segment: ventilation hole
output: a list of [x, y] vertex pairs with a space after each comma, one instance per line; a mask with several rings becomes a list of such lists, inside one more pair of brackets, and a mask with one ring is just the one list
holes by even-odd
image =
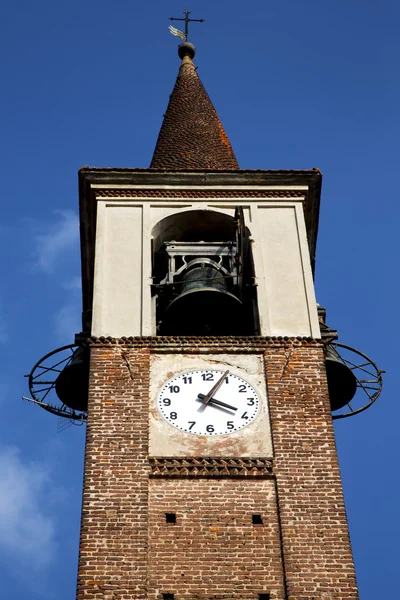
[[[253, 514], [252, 517], [252, 521], [253, 525], [261, 525], [263, 524], [263, 520], [261, 515], [259, 514]], [[269, 594], [266, 594], [265, 597], [262, 598], [263, 594], [259, 596], [260, 600], [268, 600], [269, 598]]]
[[258, 595], [258, 599], [261, 600], [270, 600], [270, 594], [268, 593], [262, 593]]
[[[168, 523], [176, 524], [176, 514], [174, 513], [165, 513], [166, 521]], [[173, 598], [173, 595], [172, 596]]]
[[[174, 594], [168, 593], [162, 595], [163, 599], [164, 600], [174, 600]], [[268, 599], [269, 600], [269, 596]]]

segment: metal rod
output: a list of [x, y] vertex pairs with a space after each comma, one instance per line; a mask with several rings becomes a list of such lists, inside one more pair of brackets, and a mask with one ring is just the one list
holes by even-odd
[[172, 21], [184, 21], [185, 23], [185, 41], [188, 41], [189, 27], [189, 22], [200, 22], [200, 23], [204, 22], [204, 19], [192, 19], [188, 17], [191, 13], [187, 8], [184, 12], [185, 16], [185, 18], [178, 18], [170, 17], [169, 20]]

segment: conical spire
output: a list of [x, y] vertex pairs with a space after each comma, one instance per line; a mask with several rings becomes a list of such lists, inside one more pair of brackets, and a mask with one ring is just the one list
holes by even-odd
[[192, 61], [195, 53], [194, 45], [185, 42], [179, 46], [179, 55], [182, 60], [175, 86], [173, 90], [159, 135], [150, 168], [159, 169], [199, 169], [222, 170], [238, 170], [239, 166], [228, 138], [223, 128], [213, 105], [204, 87], [197, 74], [195, 66]]

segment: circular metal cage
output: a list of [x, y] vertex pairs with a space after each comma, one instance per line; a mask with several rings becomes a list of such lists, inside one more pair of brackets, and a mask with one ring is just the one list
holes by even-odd
[[356, 379], [357, 387], [356, 393], [352, 399], [340, 409], [333, 411], [332, 416], [333, 419], [339, 419], [353, 416], [362, 412], [371, 406], [378, 398], [382, 389], [382, 375], [385, 371], [380, 370], [377, 366], [368, 356], [357, 350], [349, 346], [334, 342], [331, 344], [335, 349], [338, 354], [338, 358], [352, 371]]
[[83, 424], [87, 418], [87, 412], [74, 410], [62, 402], [58, 397], [56, 393], [56, 381], [61, 372], [71, 363], [74, 353], [80, 347], [76, 344], [71, 344], [59, 348], [47, 354], [36, 363], [27, 377], [31, 398], [24, 397], [24, 399], [41, 407], [45, 410], [55, 415], [69, 419], [75, 425]]
[[[61, 372], [70, 364], [75, 352], [79, 347], [76, 343], [59, 348], [47, 354], [36, 363], [27, 377], [31, 398], [23, 398], [28, 401], [34, 403], [51, 413], [69, 420], [76, 425], [82, 424], [87, 418], [87, 412], [72, 409], [61, 401], [56, 394], [56, 381]], [[352, 399], [340, 409], [333, 411], [332, 418], [339, 419], [353, 416], [362, 412], [371, 406], [378, 398], [382, 390], [382, 375], [385, 371], [380, 370], [374, 362], [365, 354], [347, 345], [334, 342], [332, 344], [338, 354], [338, 358], [352, 371], [356, 379], [357, 385], [356, 393]]]

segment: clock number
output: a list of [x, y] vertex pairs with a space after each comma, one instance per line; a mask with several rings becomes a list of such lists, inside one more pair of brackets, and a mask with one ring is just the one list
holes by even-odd
[[172, 393], [179, 393], [180, 391], [180, 390], [179, 386], [169, 386], [169, 391]]
[[171, 412], [170, 415], [170, 419], [172, 420], [176, 420], [177, 418], [177, 413], [175, 412]]
[[241, 418], [243, 419], [247, 419], [249, 418], [247, 414], [247, 412], [244, 412]]
[[170, 406], [171, 404], [171, 400], [168, 398], [166, 398], [162, 400], [163, 404], [166, 406]]
[[191, 421], [188, 422], [190, 426], [189, 425], [189, 430], [191, 430], [194, 426], [196, 423], [197, 422]]
[[227, 429], [231, 430], [234, 429], [234, 425], [233, 421], [228, 421], [227, 424]]
[[239, 386], [239, 392], [242, 392], [240, 393], [246, 392], [246, 388], [247, 386], [243, 384], [242, 384], [240, 385]]
[[229, 376], [225, 377], [225, 383], [228, 384], [229, 384], [229, 377], [227, 377]]
[[214, 432], [214, 426], [212, 425], [207, 425], [206, 430], [206, 431], [210, 433]]
[[184, 376], [183, 379], [184, 384], [192, 384], [192, 377], [190, 376], [188, 377]]
[[247, 403], [248, 406], [253, 406], [255, 403], [254, 398], [247, 398], [248, 402]]
[[202, 377], [203, 381], [213, 381], [214, 379], [214, 374], [212, 373], [205, 373], [201, 375], [203, 376]]

